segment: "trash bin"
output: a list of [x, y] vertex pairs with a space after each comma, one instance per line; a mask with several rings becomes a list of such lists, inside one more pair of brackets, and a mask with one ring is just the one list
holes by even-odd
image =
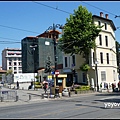
[[55, 97], [60, 97], [59, 94], [59, 86], [56, 86], [55, 91]]

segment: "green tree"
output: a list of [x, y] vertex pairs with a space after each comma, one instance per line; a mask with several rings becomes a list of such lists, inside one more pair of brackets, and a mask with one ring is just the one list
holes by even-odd
[[101, 30], [102, 26], [95, 25], [93, 22], [92, 15], [92, 13], [88, 11], [85, 7], [81, 6], [79, 6], [77, 10], [74, 10], [74, 14], [72, 15], [71, 13], [70, 17], [66, 19], [66, 23], [64, 27], [64, 33], [60, 39], [59, 42], [59, 48], [65, 52], [67, 54], [78, 54], [82, 55], [85, 60], [84, 64], [81, 66], [80, 67], [82, 71], [85, 68], [86, 73], [86, 75], [90, 67], [85, 67], [89, 64], [89, 57], [90, 51], [91, 49], [95, 49], [96, 45], [95, 40], [96, 38], [99, 34]]
[[9, 69], [8, 71], [7, 69], [6, 76], [10, 74], [12, 74], [13, 70], [11, 69]]
[[44, 72], [45, 73], [49, 73], [49, 75], [52, 70], [51, 65], [51, 63], [50, 56], [47, 57], [46, 66]]

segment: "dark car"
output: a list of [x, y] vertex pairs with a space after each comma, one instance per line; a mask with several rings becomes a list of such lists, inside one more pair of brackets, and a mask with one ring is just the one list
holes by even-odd
[[1, 81], [0, 84], [4, 84], [4, 81]]

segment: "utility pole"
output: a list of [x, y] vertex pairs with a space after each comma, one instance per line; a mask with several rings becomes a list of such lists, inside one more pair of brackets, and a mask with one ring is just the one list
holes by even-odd
[[[53, 26], [51, 26], [45, 31], [47, 32], [49, 30], [53, 30], [52, 39], [53, 37], [54, 49], [54, 55], [55, 65], [55, 69], [54, 73], [57, 69], [57, 58], [56, 47], [57, 43], [56, 45], [56, 40], [55, 36], [56, 38], [55, 32], [56, 28], [62, 29], [63, 28], [62, 25], [58, 24], [55, 25], [53, 22]], [[56, 81], [56, 86], [58, 86], [58, 77], [59, 76], [55, 75]]]
[[34, 78], [34, 91], [35, 89], [35, 49], [37, 46], [38, 45], [31, 46], [30, 44], [31, 49], [32, 47], [33, 53], [33, 66]]

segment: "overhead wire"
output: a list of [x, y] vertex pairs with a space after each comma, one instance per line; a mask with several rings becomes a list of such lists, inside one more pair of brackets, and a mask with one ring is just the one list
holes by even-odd
[[35, 33], [39, 34], [40, 33], [31, 31], [18, 28], [10, 27], [11, 26], [0, 25], [2, 27], [4, 27], [17, 30], [29, 32]]
[[38, 4], [51, 8], [65, 13], [70, 14], [74, 14], [69, 12], [68, 12], [64, 10], [60, 9], [57, 7], [56, 8], [48, 5], [45, 5], [45, 4], [33, 1], [31, 2], [33, 2], [37, 4]]
[[[69, 14], [73, 14], [71, 13], [66, 11], [58, 8], [58, 5], [56, 8], [48, 5], [45, 5], [45, 4], [34, 1], [31, 1], [37, 4], [51, 8], [56, 10]], [[10, 27], [11, 26], [0, 25], [2, 27], [4, 27], [17, 30], [29, 32], [40, 34], [38, 32], [30, 31], [31, 30], [26, 30], [18, 28]], [[81, 1], [82, 3], [86, 4], [95, 8], [106, 12], [110, 14], [115, 16], [116, 17], [120, 17], [115, 14], [110, 12], [97, 7], [88, 3]], [[118, 30], [120, 30], [119, 28]], [[2, 38], [1, 36], [0, 38]], [[3, 39], [4, 39], [4, 38], [3, 37]], [[9, 37], [9, 39], [10, 39], [10, 38]], [[11, 40], [12, 40], [12, 39], [11, 38]]]
[[86, 4], [95, 8], [106, 12], [116, 17], [117, 15], [108, 11], [105, 10], [95, 6], [90, 4], [86, 2], [81, 1], [81, 2]]

